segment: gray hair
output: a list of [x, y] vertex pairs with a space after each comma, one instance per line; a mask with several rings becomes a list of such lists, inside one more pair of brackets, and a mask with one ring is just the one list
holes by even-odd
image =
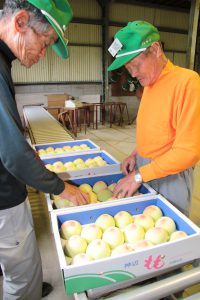
[[33, 27], [39, 32], [43, 32], [48, 31], [48, 30], [51, 26], [47, 19], [45, 17], [38, 8], [29, 3], [28, 1], [24, 0], [5, 0], [5, 1], [2, 12], [0, 15], [0, 18], [9, 18], [20, 10], [25, 10], [29, 13], [29, 17], [30, 15], [28, 26]]

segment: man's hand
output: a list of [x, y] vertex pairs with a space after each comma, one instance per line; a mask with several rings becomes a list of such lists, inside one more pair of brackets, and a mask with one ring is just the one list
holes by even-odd
[[136, 155], [136, 151], [133, 151], [122, 163], [122, 172], [126, 175], [127, 175], [132, 172], [134, 171], [135, 164], [136, 160], [135, 157]]
[[137, 191], [141, 184], [136, 182], [135, 181], [134, 177], [135, 175], [135, 171], [133, 172], [128, 174], [127, 176], [120, 180], [120, 181], [116, 186], [113, 193], [113, 197], [118, 197], [122, 198], [126, 197], [130, 197]]
[[74, 203], [76, 206], [88, 204], [89, 200], [88, 199], [88, 195], [80, 190], [79, 188], [70, 184], [65, 182], [65, 188], [63, 192], [58, 196], [65, 199], [66, 199]]

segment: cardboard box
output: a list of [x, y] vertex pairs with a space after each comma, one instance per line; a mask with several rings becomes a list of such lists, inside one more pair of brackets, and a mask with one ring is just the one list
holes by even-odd
[[89, 139], [83, 139], [85, 140], [66, 141], [54, 143], [38, 144], [33, 145], [33, 149], [34, 147], [35, 151], [38, 151], [42, 149], [46, 150], [49, 147], [53, 147], [54, 149], [59, 148], [61, 148], [65, 146], [71, 146], [69, 147], [79, 146], [83, 144], [87, 145], [90, 149], [84, 150], [85, 149], [74, 151], [64, 151], [64, 149], [62, 153], [57, 153], [53, 154], [51, 153], [49, 154], [47, 153], [43, 155], [44, 154], [39, 154], [39, 155], [41, 158], [56, 157], [62, 156], [68, 154], [75, 155], [81, 153], [87, 153], [97, 151], [101, 150], [99, 149], [101, 148]]
[[42, 160], [45, 165], [48, 164], [52, 164], [57, 161], [60, 161], [64, 163], [68, 162], [72, 162], [78, 158], [84, 159], [82, 160], [85, 161], [90, 158], [94, 158], [98, 156], [99, 156], [108, 163], [106, 165], [99, 167], [87, 168], [70, 171], [63, 171], [57, 174], [61, 179], [66, 180], [73, 177], [90, 176], [96, 175], [98, 174], [111, 173], [120, 171], [121, 167], [120, 162], [113, 157], [105, 151], [91, 151], [90, 153], [84, 154], [81, 153], [76, 155], [71, 154], [51, 158], [42, 158]]
[[[113, 184], [111, 183], [116, 183], [125, 176], [122, 172], [117, 172], [119, 173], [105, 174], [92, 176], [88, 177], [72, 178], [66, 182], [74, 185], [79, 186], [82, 184], [86, 183], [92, 186], [97, 182], [99, 181], [103, 181], [108, 185]], [[148, 184], [144, 183], [143, 183], [139, 189], [138, 193], [141, 193], [141, 195], [137, 195], [130, 198], [133, 199], [138, 199], [142, 197], [151, 195], [156, 194], [156, 191], [149, 186]], [[71, 207], [71, 206], [65, 208], [59, 209], [58, 209], [54, 206], [53, 201], [50, 194], [46, 194], [47, 205], [48, 207], [48, 211], [51, 212], [54, 210], [58, 211], [62, 211], [63, 209], [67, 209]], [[114, 203], [118, 204], [118, 201], [124, 201], [125, 198], [121, 199], [115, 200], [109, 200], [109, 203], [114, 201]], [[104, 205], [107, 202], [101, 202], [100, 204]], [[87, 204], [90, 205], [96, 205], [97, 203], [93, 204]], [[76, 206], [77, 210], [80, 206]]]
[[57, 119], [58, 113], [58, 109], [52, 107], [65, 107], [65, 101], [69, 99], [69, 95], [65, 94], [48, 94], [47, 96], [48, 110], [51, 115], [55, 118]]
[[[60, 267], [62, 271], [66, 294], [78, 293], [87, 290], [91, 293], [93, 289], [101, 287], [107, 289], [114, 285], [116, 290], [119, 283], [121, 287], [134, 284], [137, 282], [143, 281], [148, 278], [152, 278], [159, 275], [179, 267], [200, 257], [200, 229], [191, 221], [160, 195], [153, 195], [139, 200], [129, 199], [117, 204], [113, 203], [105, 203], [103, 207], [102, 205], [82, 207], [78, 209], [71, 208], [67, 211], [59, 212], [54, 211], [51, 215], [53, 230]], [[133, 252], [116, 257], [110, 257], [89, 262], [82, 265], [67, 265], [61, 243], [59, 230], [63, 222], [70, 220], [77, 220], [83, 225], [93, 223], [102, 214], [108, 213], [113, 216], [118, 212], [124, 210], [134, 215], [141, 214], [145, 207], [151, 205], [156, 205], [161, 208], [164, 215], [170, 217], [175, 221], [177, 229], [184, 231], [189, 235], [181, 239], [168, 242], [158, 245], [146, 248], [142, 250]]]

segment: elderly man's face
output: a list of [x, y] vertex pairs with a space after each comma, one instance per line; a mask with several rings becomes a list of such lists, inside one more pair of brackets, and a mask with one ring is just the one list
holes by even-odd
[[20, 60], [21, 64], [28, 68], [29, 68], [34, 64], [38, 63], [39, 60], [45, 56], [47, 48], [51, 45], [55, 43], [58, 37], [55, 31], [52, 27], [47, 31], [42, 33], [38, 33], [35, 29], [31, 27], [27, 27], [27, 28], [26, 32], [22, 35], [20, 37], [18, 41], [18, 50], [19, 48], [18, 57], [19, 61]]
[[127, 63], [125, 65], [126, 69], [128, 70], [132, 77], [136, 77], [139, 81], [142, 86], [148, 86], [154, 83], [158, 77], [158, 69], [159, 63], [157, 58], [154, 52], [150, 50], [151, 46], [149, 48], [137, 56]]

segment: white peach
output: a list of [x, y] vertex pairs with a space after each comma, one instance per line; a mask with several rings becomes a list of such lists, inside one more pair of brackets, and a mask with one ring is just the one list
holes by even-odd
[[115, 226], [115, 222], [113, 217], [111, 215], [107, 214], [103, 214], [101, 215], [97, 218], [95, 223], [104, 231], [108, 228], [114, 226]]
[[64, 166], [63, 162], [59, 161], [57, 161], [53, 163], [54, 172], [58, 173], [64, 171], [65, 170], [65, 166]]
[[170, 235], [176, 230], [176, 226], [174, 220], [169, 217], [165, 216], [160, 218], [156, 221], [155, 226], [155, 227], [159, 227], [165, 229], [168, 233]]
[[94, 224], [89, 224], [85, 225], [82, 229], [81, 233], [81, 237], [82, 237], [88, 242], [86, 243], [90, 243], [92, 240], [99, 239], [102, 237], [102, 231], [100, 227], [98, 225]]
[[122, 231], [118, 228], [114, 226], [112, 226], [105, 230], [103, 234], [102, 239], [113, 249], [118, 246], [123, 244], [124, 242], [124, 235]]
[[86, 254], [92, 259], [96, 260], [97, 259], [105, 258], [110, 256], [111, 252], [109, 245], [103, 240], [101, 239], [95, 239], [97, 240], [93, 240], [88, 246], [86, 250]]
[[115, 222], [117, 227], [122, 228], [123, 228], [132, 223], [133, 223], [134, 220], [132, 215], [126, 211], [121, 211], [114, 215]]
[[86, 253], [81, 253], [79, 254], [78, 254], [73, 257], [72, 264], [75, 265], [81, 265], [86, 264], [92, 260], [91, 256], [90, 258]]
[[138, 224], [134, 223], [132, 223], [130, 224], [124, 228], [124, 233], [125, 241], [129, 243], [132, 243], [136, 241], [144, 239], [145, 233], [145, 231], [143, 227]]
[[86, 253], [85, 252], [87, 248], [87, 241], [79, 235], [73, 235], [67, 240], [64, 249], [64, 251], [67, 256], [73, 257], [78, 254], [82, 253]]
[[68, 220], [64, 222], [61, 226], [60, 233], [61, 233], [61, 237], [65, 239], [69, 239], [72, 235], [80, 235], [82, 228], [81, 224], [78, 221], [74, 220]]
[[169, 240], [169, 236], [167, 231], [164, 229], [158, 227], [155, 227], [151, 228], [147, 231], [145, 235], [145, 239], [151, 242], [155, 245], [163, 243], [168, 241]]
[[154, 205], [149, 205], [151, 206], [147, 206], [144, 210], [143, 213], [144, 215], [148, 215], [152, 217], [155, 223], [161, 216], [162, 218], [163, 214], [161, 210], [158, 206]]
[[179, 231], [175, 231], [171, 234], [170, 238], [170, 242], [171, 241], [178, 239], [183, 238], [187, 236], [188, 236], [186, 232], [178, 230]]
[[135, 251], [141, 250], [148, 247], [154, 246], [154, 245], [151, 241], [143, 239], [144, 240], [140, 240], [133, 243], [131, 243], [131, 245]]
[[118, 256], [123, 254], [127, 254], [128, 253], [133, 252], [133, 249], [130, 244], [126, 243], [123, 244], [118, 246], [112, 250], [111, 256], [116, 257], [114, 256]]
[[146, 232], [149, 228], [150, 228], [154, 227], [154, 223], [153, 218], [148, 215], [140, 214], [141, 215], [136, 215], [134, 218], [134, 223], [138, 224], [144, 228]]

